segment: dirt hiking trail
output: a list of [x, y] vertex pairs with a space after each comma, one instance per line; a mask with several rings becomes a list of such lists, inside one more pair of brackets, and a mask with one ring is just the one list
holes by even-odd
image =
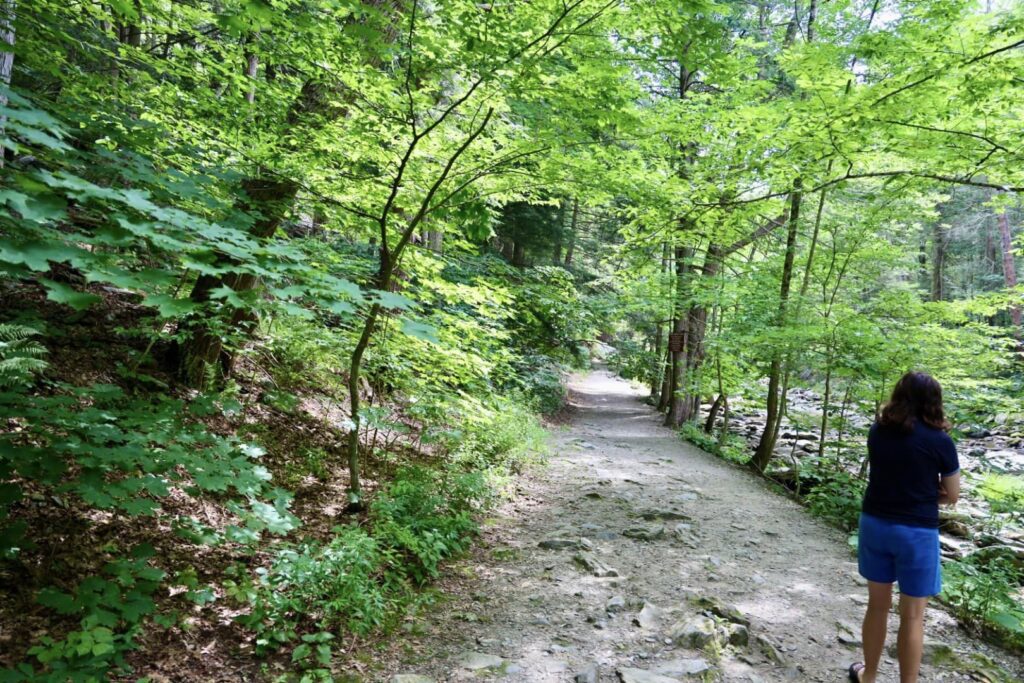
[[[691, 680], [728, 681], [842, 681], [848, 664], [859, 659], [859, 626], [867, 594], [845, 535], [812, 517], [796, 503], [768, 489], [757, 477], [683, 442], [626, 382], [601, 369], [571, 381], [573, 414], [570, 424], [553, 430], [551, 464], [521, 478], [518, 497], [499, 510], [499, 517], [486, 526], [480, 549], [463, 566], [462, 576], [440, 586], [450, 597], [408, 624], [393, 665], [378, 680], [406, 683], [479, 680], [662, 683]], [[921, 681], [999, 680], [985, 675], [979, 656], [992, 658], [1021, 681], [1022, 661], [966, 636], [944, 610], [928, 609], [926, 658]], [[899, 680], [894, 655], [884, 658], [880, 681]], [[895, 643], [896, 615], [892, 615], [890, 642]]]

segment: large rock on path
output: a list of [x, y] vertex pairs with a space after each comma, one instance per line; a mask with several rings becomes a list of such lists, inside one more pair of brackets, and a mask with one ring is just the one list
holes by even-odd
[[621, 683], [681, 683], [679, 679], [644, 670], [632, 668], [621, 668], [616, 671]]
[[500, 668], [505, 664], [505, 660], [497, 656], [474, 652], [467, 652], [459, 657], [458, 663], [460, 667], [473, 671], [478, 671], [488, 669], [496, 669]]

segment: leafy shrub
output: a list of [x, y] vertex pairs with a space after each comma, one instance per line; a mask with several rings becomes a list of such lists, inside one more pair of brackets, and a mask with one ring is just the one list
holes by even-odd
[[1009, 642], [1018, 646], [1024, 646], [1024, 610], [1014, 597], [1024, 579], [1024, 573], [1012, 558], [999, 556], [990, 558], [983, 563], [971, 558], [958, 562], [944, 562], [944, 585], [941, 597], [953, 610], [959, 620], [979, 628], [987, 628], [1001, 633]]
[[21, 325], [0, 323], [0, 388], [26, 383], [32, 375], [45, 369], [48, 365], [41, 357], [46, 354], [46, 349], [31, 337], [38, 334], [37, 330]]
[[[19, 431], [0, 435], [0, 478], [31, 480], [59, 495], [73, 495], [95, 508], [116, 510], [131, 515], [152, 515], [159, 506], [158, 500], [169, 494], [171, 485], [181, 485], [191, 492], [235, 493], [250, 500], [250, 508], [258, 515], [265, 509], [255, 498], [267, 493], [268, 471], [257, 463], [263, 449], [208, 432], [202, 424], [188, 420], [220, 411], [212, 398], [200, 396], [189, 403], [157, 396], [142, 402], [114, 385], [100, 384], [84, 387], [54, 384], [55, 395], [30, 397], [8, 393], [0, 394], [0, 419], [14, 419], [23, 426]], [[279, 497], [272, 510], [280, 518], [268, 523], [286, 532], [298, 522], [285, 511], [286, 499]], [[0, 552], [17, 553], [17, 528], [0, 529]], [[4, 483], [0, 503], [8, 505], [21, 499], [21, 486], [16, 483]]]
[[706, 433], [697, 422], [686, 422], [680, 429], [680, 434], [683, 439], [706, 451], [742, 465], [750, 460], [751, 454], [744, 439], [734, 434], [727, 434], [723, 440], [720, 436]]
[[546, 434], [535, 416], [523, 401], [503, 398], [495, 398], [485, 403], [473, 400], [465, 400], [460, 404], [462, 421], [461, 429], [450, 435], [451, 463], [466, 471], [477, 471], [485, 474], [493, 486], [498, 487], [502, 478], [513, 472], [519, 472], [525, 464], [537, 458], [543, 451]]
[[562, 367], [549, 357], [535, 354], [528, 354], [514, 364], [516, 375], [513, 383], [527, 398], [532, 407], [544, 414], [552, 414], [561, 409], [567, 399], [567, 392], [562, 377]]
[[150, 596], [155, 592], [165, 573], [147, 564], [154, 551], [150, 546], [139, 546], [128, 557], [115, 560], [106, 565], [103, 576], [87, 577], [70, 593], [51, 587], [40, 590], [37, 601], [63, 615], [80, 615], [79, 628], [59, 637], [45, 634], [29, 652], [43, 667], [38, 671], [27, 661], [10, 670], [0, 671], [0, 681], [11, 683], [26, 681], [45, 681], [53, 683], [105, 680], [110, 669], [126, 670], [124, 655], [136, 647], [135, 639], [145, 617], [154, 611], [155, 605]]
[[480, 472], [465, 473], [439, 472], [417, 467], [410, 467], [400, 471], [394, 481], [374, 499], [370, 510], [375, 536], [382, 544], [400, 554], [403, 560], [402, 570], [419, 584], [437, 576], [439, 562], [465, 549], [478, 528], [472, 514], [485, 498], [487, 489]]
[[338, 528], [338, 534], [325, 545], [311, 542], [284, 548], [278, 551], [271, 565], [257, 570], [258, 579], [250, 588], [240, 590], [237, 584], [231, 584], [236, 596], [249, 598], [252, 606], [251, 612], [239, 620], [257, 633], [257, 646], [264, 650], [274, 649], [298, 639], [300, 629], [307, 624], [315, 624], [319, 631], [328, 631], [344, 628], [355, 633], [365, 633], [382, 625], [394, 599], [388, 595], [389, 584], [380, 581], [382, 567], [392, 562], [391, 552], [357, 526]]
[[990, 504], [993, 512], [1017, 515], [1024, 513], [1024, 477], [989, 473], [984, 478], [977, 490]]
[[862, 502], [867, 483], [855, 475], [845, 470], [827, 470], [819, 468], [813, 469], [802, 467], [799, 474], [801, 490], [807, 491], [803, 499], [814, 514], [846, 531], [857, 530]]
[[657, 366], [658, 356], [633, 338], [618, 340], [615, 344], [615, 351], [608, 359], [609, 367], [616, 373], [625, 378], [645, 382], [650, 381], [652, 370]]

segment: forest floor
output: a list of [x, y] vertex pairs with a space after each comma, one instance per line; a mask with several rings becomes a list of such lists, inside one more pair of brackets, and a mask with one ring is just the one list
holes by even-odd
[[[749, 472], [683, 442], [626, 382], [601, 369], [572, 379], [570, 422], [553, 432], [551, 463], [520, 478], [517, 495], [488, 520], [479, 548], [440, 584], [441, 602], [408, 622], [403, 637], [392, 641], [389, 663], [371, 679], [401, 682], [492, 680], [515, 681], [608, 681], [668, 683], [679, 680], [768, 681], [844, 681], [846, 666], [859, 658], [859, 624], [866, 601], [866, 589], [845, 534], [823, 523]], [[1012, 680], [1024, 680], [1024, 662], [964, 633], [940, 606], [928, 608], [925, 681], [1000, 680], [984, 670], [997, 662]], [[894, 656], [884, 658], [881, 680], [898, 680]], [[896, 615], [889, 622], [894, 644]]]

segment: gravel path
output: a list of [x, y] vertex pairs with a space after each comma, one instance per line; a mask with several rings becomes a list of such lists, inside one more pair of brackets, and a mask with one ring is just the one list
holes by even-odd
[[[441, 587], [449, 598], [409, 623], [400, 645], [402, 663], [378, 679], [398, 681], [610, 681], [667, 683], [686, 680], [761, 681], [844, 681], [846, 665], [859, 658], [859, 623], [867, 594], [845, 535], [809, 516], [799, 505], [767, 488], [760, 479], [686, 443], [660, 424], [660, 418], [626, 382], [601, 369], [575, 378], [571, 384], [574, 412], [571, 424], [553, 433], [551, 465], [521, 479], [519, 494], [487, 525], [480, 550], [460, 567], [462, 576]], [[983, 652], [1022, 679], [1023, 662], [965, 636], [945, 611], [929, 608], [927, 626], [932, 663], [924, 666], [922, 681], [990, 680], [979, 674], [978, 656]], [[881, 680], [898, 680], [894, 657], [884, 661]]]

